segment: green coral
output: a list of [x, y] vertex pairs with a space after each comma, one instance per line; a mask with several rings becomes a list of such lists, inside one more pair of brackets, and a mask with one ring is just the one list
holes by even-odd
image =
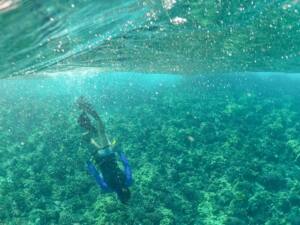
[[[247, 77], [249, 83], [245, 84], [239, 78], [224, 75], [220, 77], [198, 77], [184, 78], [173, 87], [173, 83], [144, 88], [147, 85], [143, 82], [124, 93], [121, 84], [118, 90], [105, 88], [99, 84], [99, 94], [107, 96], [101, 98], [101, 105], [97, 93], [92, 101], [106, 122], [108, 136], [116, 138], [118, 143], [129, 159], [133, 170], [134, 183], [131, 189], [132, 197], [128, 205], [121, 204], [114, 193], [103, 194], [93, 179], [87, 172], [85, 163], [89, 156], [89, 151], [81, 141], [81, 131], [76, 122], [78, 114], [74, 109], [74, 97], [57, 98], [53, 96], [46, 99], [37, 95], [33, 98], [25, 99], [14, 105], [7, 102], [0, 109], [2, 125], [0, 144], [0, 221], [6, 224], [97, 224], [101, 225], [138, 224], [158, 224], [165, 225], [186, 224], [209, 225], [229, 225], [284, 224], [297, 225], [299, 221], [300, 191], [298, 176], [300, 157], [300, 109], [298, 105], [299, 97], [289, 87], [284, 93], [256, 77]], [[14, 117], [20, 117], [22, 113], [28, 112], [20, 122]], [[111, 100], [116, 101], [112, 106]]]

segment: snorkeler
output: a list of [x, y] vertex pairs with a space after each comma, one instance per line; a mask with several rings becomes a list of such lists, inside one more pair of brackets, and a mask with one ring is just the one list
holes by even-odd
[[[128, 161], [123, 152], [113, 151], [112, 146], [109, 140], [106, 135], [105, 131], [105, 127], [103, 122], [97, 112], [93, 108], [91, 104], [86, 101], [84, 97], [79, 97], [77, 101], [77, 105], [82, 112], [78, 119], [79, 125], [87, 131], [83, 135], [84, 139], [88, 144], [89, 148], [91, 152], [91, 159], [87, 163], [87, 167], [89, 172], [95, 179], [97, 183], [104, 192], [115, 192], [122, 203], [126, 204], [130, 198], [131, 194], [129, 188], [132, 182], [132, 176], [131, 169], [129, 165]], [[117, 162], [117, 158], [121, 161], [124, 167], [124, 171], [121, 170]], [[96, 126], [93, 126], [90, 117], [94, 119]], [[99, 174], [98, 170], [101, 172]]]

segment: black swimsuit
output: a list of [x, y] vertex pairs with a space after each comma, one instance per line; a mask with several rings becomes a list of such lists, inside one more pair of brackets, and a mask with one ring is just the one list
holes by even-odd
[[106, 182], [109, 188], [115, 191], [120, 189], [123, 188], [126, 182], [126, 177], [124, 173], [119, 167], [117, 161], [117, 157], [115, 153], [111, 150], [110, 146], [108, 146], [102, 149], [97, 148], [96, 146], [91, 143], [91, 138], [93, 138], [92, 135], [87, 135], [84, 139], [88, 147], [88, 148], [91, 152], [91, 157], [94, 164], [99, 170], [101, 173], [105, 182]]
[[111, 153], [111, 154], [100, 155], [99, 153], [95, 156], [94, 157], [94, 158], [96, 165], [100, 170], [104, 180], [107, 184], [112, 190], [117, 190], [123, 187], [126, 181], [126, 178], [123, 171], [119, 168], [117, 161], [116, 154], [112, 152]]

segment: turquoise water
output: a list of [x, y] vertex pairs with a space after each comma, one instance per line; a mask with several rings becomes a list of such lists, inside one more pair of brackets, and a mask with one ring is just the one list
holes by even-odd
[[[299, 205], [300, 142], [299, 131], [300, 110], [299, 106], [300, 96], [300, 79], [286, 74], [246, 74], [186, 77], [173, 75], [149, 75], [129, 73], [113, 74], [109, 73], [77, 78], [62, 76], [55, 78], [8, 79], [1, 82], [0, 116], [1, 122], [0, 131], [0, 221], [4, 224], [195, 224], [203, 225], [220, 224], [284, 224], [298, 225], [300, 216]], [[113, 193], [102, 193], [92, 177], [87, 172], [85, 163], [89, 156], [90, 149], [81, 142], [82, 132], [76, 121], [80, 113], [75, 103], [76, 98], [82, 95], [86, 96], [99, 113], [106, 125], [109, 138], [117, 140], [129, 159], [133, 170], [134, 183], [131, 188], [132, 196], [127, 205], [121, 204]]]
[[0, 20], [1, 32], [0, 41], [1, 77], [6, 77], [50, 72], [94, 69], [98, 71], [124, 71], [189, 74], [224, 72], [262, 71], [271, 72], [299, 72], [300, 34], [300, 5], [298, 0], [289, 1], [283, 0], [271, 1], [218, 1], [168, 0], [157, 1], [153, 0], [127, 0], [97, 1], [73, 0], [42, 3], [38, 1], [16, 0], [8, 0], [15, 3], [19, 6], [9, 11], [0, 13]]
[[[287, 1], [235, 1], [133, 0], [93, 1], [83, 0], [42, 2], [38, 1], [2, 0], [0, 6], [0, 224], [17, 225], [91, 225], [182, 225], [300, 225], [300, 80], [299, 76], [300, 52], [300, 4], [299, 0]], [[86, 161], [90, 159], [92, 150], [83, 139], [83, 131], [77, 122], [80, 114], [76, 100], [83, 95], [96, 110], [105, 124], [108, 138], [119, 146], [126, 155], [132, 167], [134, 182], [130, 189], [132, 196], [127, 204], [122, 204], [114, 193], [103, 193], [87, 171]]]

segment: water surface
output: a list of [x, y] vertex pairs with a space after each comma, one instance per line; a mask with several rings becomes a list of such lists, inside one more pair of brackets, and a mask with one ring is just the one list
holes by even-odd
[[164, 0], [160, 1], [150, 0], [74, 1], [44, 2], [23, 0], [19, 2], [17, 7], [13, 10], [0, 13], [0, 24], [1, 28], [0, 43], [0, 76], [5, 77], [32, 74], [39, 72], [55, 72], [65, 70], [75, 70], [79, 68], [93, 68], [99, 71], [127, 71], [192, 74], [222, 72], [262, 71], [299, 72], [300, 36], [300, 3], [296, 0], [292, 1], [280, 0], [270, 2], [262, 0], [258, 1], [224, 1]]

